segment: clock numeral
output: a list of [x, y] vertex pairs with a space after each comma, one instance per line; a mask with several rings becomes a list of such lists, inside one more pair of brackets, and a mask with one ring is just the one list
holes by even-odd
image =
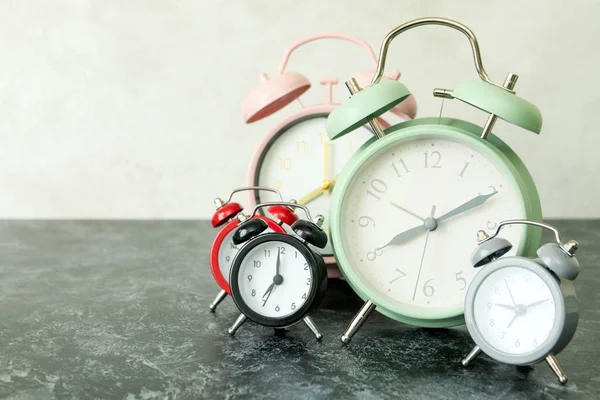
[[297, 260], [298, 256], [298, 251], [295, 251], [295, 257]]
[[238, 246], [232, 243], [230, 243], [230, 249], [238, 249]]
[[251, 293], [251, 294], [253, 297], [256, 296], [256, 291], [254, 288]]
[[283, 254], [284, 256], [286, 248], [284, 247], [278, 247], [278, 250], [282, 256]]
[[530, 276], [529, 274], [525, 274], [524, 276], [523, 274], [523, 281], [528, 282], [530, 280]]
[[423, 290], [423, 292], [426, 297], [430, 297], [434, 295], [435, 291], [433, 286], [427, 284], [433, 280], [432, 278], [424, 283]]
[[[379, 179], [373, 179], [371, 182], [371, 188], [376, 192], [381, 194], [386, 192], [388, 188], [386, 184], [386, 183]], [[378, 200], [381, 200], [381, 197], [376, 194], [372, 191], [367, 189], [367, 193], [374, 197]]]
[[264, 251], [265, 257], [271, 257], [271, 250], [269, 249], [265, 249]]
[[304, 270], [308, 270], [309, 268], [309, 267], [308, 263], [305, 263], [304, 266]]
[[305, 153], [307, 148], [306, 142], [303, 140], [298, 140], [296, 143], [297, 147], [297, 151], [298, 153], [302, 152]]
[[307, 299], [307, 295], [305, 292], [302, 296], [302, 299]]
[[247, 277], [248, 281], [251, 281], [253, 279], [252, 275], [248, 275]]
[[307, 280], [306, 284], [309, 285], [311, 284], [311, 278], [307, 278]]
[[276, 305], [275, 310], [277, 312], [281, 311], [280, 310], [280, 309], [279, 305]]
[[[443, 168], [440, 164], [441, 160], [441, 153], [438, 151], [433, 151], [431, 152], [427, 151], [423, 153], [424, 155], [425, 160], [424, 165], [425, 168]], [[432, 164], [430, 167], [430, 160]]]
[[260, 268], [261, 266], [261, 261], [253, 261], [255, 269], [256, 268]]
[[282, 190], [281, 189], [283, 185], [283, 182], [281, 180], [277, 180], [273, 183], [273, 187], [278, 190]]
[[466, 280], [462, 277], [458, 276], [460, 275], [464, 272], [462, 271], [461, 271], [457, 273], [456, 272], [455, 277], [457, 282], [461, 282], [462, 283], [462, 287], [460, 289], [461, 291], [465, 289], [467, 285], [467, 284]]
[[[391, 166], [396, 174], [397, 177], [400, 178], [402, 176], [400, 172], [400, 171], [396, 165], [396, 163], [392, 162]], [[403, 168], [405, 172], [405, 173], [409, 173], [410, 171], [407, 167], [404, 160], [401, 158], [399, 161]]]
[[280, 165], [280, 169], [286, 171], [290, 171], [292, 168], [292, 159], [288, 158], [279, 158]]
[[226, 262], [229, 262], [231, 258], [230, 256], [226, 256], [225, 258]]
[[291, 310], [295, 310], [297, 308], [295, 303], [291, 303]]
[[[487, 194], [496, 193], [497, 191], [497, 189], [493, 186], [489, 185], [491, 186], [488, 186], [489, 189], [491, 189], [489, 193], [487, 193]], [[485, 194], [479, 193], [477, 194], [481, 195], [485, 195]]]
[[406, 276], [406, 274], [399, 269], [394, 270], [400, 275], [396, 277], [389, 282], [390, 284], [396, 281], [397, 280], [402, 278]]
[[470, 163], [470, 161], [466, 161], [468, 162], [465, 162], [465, 164], [463, 168], [459, 174], [460, 177], [462, 178]]
[[537, 347], [538, 347], [539, 343], [537, 339], [534, 339], [532, 344], [534, 348]]
[[517, 339], [514, 344], [516, 348], [517, 347], [520, 347], [521, 344], [520, 343], [518, 339]]
[[490, 319], [490, 324], [489, 322], [490, 326], [495, 326], [495, 320], [494, 319]]
[[369, 226], [370, 222], [375, 228], [375, 221], [370, 217], [364, 216], [362, 216], [358, 218], [358, 222], [359, 226], [364, 227], [365, 227]]
[[505, 336], [506, 332], [502, 331], [504, 332], [501, 332], [501, 338], [502, 340]]
[[489, 303], [488, 301], [487, 306], [489, 310], [492, 306], [492, 303], [490, 302]]
[[382, 255], [383, 254], [383, 250], [379, 248], [374, 248], [376, 249], [372, 252], [368, 252], [366, 256], [369, 261], [374, 261], [377, 257]]

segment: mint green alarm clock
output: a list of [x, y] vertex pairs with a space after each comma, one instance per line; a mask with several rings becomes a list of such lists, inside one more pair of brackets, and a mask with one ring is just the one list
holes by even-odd
[[[369, 88], [361, 89], [354, 79], [346, 82], [352, 97], [331, 113], [327, 121], [327, 132], [332, 141], [369, 123], [375, 135], [358, 150], [345, 166], [333, 190], [330, 217], [330, 231], [334, 254], [344, 277], [365, 303], [341, 339], [347, 344], [374, 309], [399, 322], [425, 327], [448, 327], [464, 323], [463, 312], [467, 287], [477, 271], [468, 264], [473, 244], [472, 231], [495, 229], [498, 223], [506, 219], [542, 220], [539, 197], [531, 175], [517, 155], [491, 131], [498, 118], [538, 134], [542, 125], [542, 116], [535, 106], [516, 95], [513, 89], [518, 77], [510, 73], [502, 86], [492, 82], [483, 68], [478, 42], [472, 31], [460, 23], [442, 18], [425, 18], [406, 23], [392, 30], [383, 41], [376, 73]], [[382, 130], [375, 118], [409, 97], [410, 92], [401, 82], [381, 80], [389, 44], [399, 34], [414, 27], [432, 24], [457, 29], [469, 38], [480, 80], [461, 84], [453, 90], [435, 89], [433, 95], [447, 99], [457, 99], [491, 114], [484, 126], [452, 118], [418, 118]], [[512, 255], [533, 255], [540, 244], [541, 232], [533, 226], [517, 225], [507, 229], [506, 236], [514, 245]]]

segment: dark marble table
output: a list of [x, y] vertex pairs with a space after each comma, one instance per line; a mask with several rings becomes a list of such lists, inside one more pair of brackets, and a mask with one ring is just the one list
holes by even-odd
[[325, 338], [319, 343], [303, 324], [292, 328], [284, 337], [274, 335], [272, 330], [247, 323], [233, 339], [224, 331], [238, 315], [232, 300], [227, 298], [215, 314], [208, 311], [208, 305], [218, 291], [207, 266], [208, 247], [215, 233], [207, 222], [187, 221], [148, 222], [66, 221], [42, 222], [0, 221], [0, 397], [15, 399], [90, 398], [130, 399], [245, 398], [365, 398], [464, 398], [600, 398], [600, 221], [555, 221], [565, 238], [579, 239], [582, 272], [575, 284], [580, 301], [581, 321], [571, 345], [557, 357], [571, 380], [562, 388], [544, 363], [531, 370], [520, 370], [480, 357], [467, 370], [459, 366], [459, 360], [473, 345], [465, 329], [420, 329], [396, 323], [377, 314], [372, 316], [347, 348], [338, 339], [361, 303], [343, 281], [333, 282], [320, 310], [313, 316]]

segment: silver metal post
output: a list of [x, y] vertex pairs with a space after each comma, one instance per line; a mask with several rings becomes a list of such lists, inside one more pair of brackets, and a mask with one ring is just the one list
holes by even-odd
[[[368, 119], [368, 122], [374, 133], [376, 137], [380, 138], [384, 137], [385, 134], [383, 129], [379, 123], [376, 118]], [[358, 93], [361, 89], [356, 79], [355, 78], [351, 78], [344, 83], [352, 95]]]
[[[494, 114], [490, 114], [483, 128], [482, 132], [480, 136], [482, 139], [486, 139], [491, 132], [497, 120], [497, 116]], [[512, 91], [518, 79], [518, 75], [511, 73], [509, 73], [503, 85], [503, 87]]]
[[375, 310], [376, 306], [370, 299], [362, 307], [352, 321], [349, 326], [345, 333], [341, 336], [341, 340], [344, 344], [348, 344], [352, 338], [357, 332], [364, 323], [370, 314]]
[[323, 336], [322, 335], [318, 330], [316, 326], [310, 316], [306, 316], [303, 320], [304, 322], [308, 327], [315, 335], [317, 339], [317, 340], [321, 340]]
[[461, 362], [462, 366], [466, 367], [469, 363], [475, 359], [482, 351], [479, 346], [475, 346], [469, 353]]
[[240, 315], [236, 320], [234, 323], [227, 331], [230, 335], [234, 335], [239, 328], [244, 324], [247, 319], [247, 318], [244, 314], [240, 314]]
[[564, 385], [568, 380], [568, 378], [560, 366], [557, 360], [554, 355], [551, 354], [547, 356], [545, 360], [557, 377], [560, 383]]
[[226, 298], [227, 294], [228, 293], [224, 290], [221, 290], [210, 305], [209, 304], [209, 309], [213, 312], [214, 312], [217, 306]]

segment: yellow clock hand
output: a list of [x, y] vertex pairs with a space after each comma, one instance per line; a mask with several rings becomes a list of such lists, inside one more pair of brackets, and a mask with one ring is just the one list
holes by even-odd
[[328, 181], [329, 179], [329, 141], [324, 141], [324, 174], [323, 181]]
[[305, 205], [311, 201], [325, 193], [323, 189], [320, 185], [319, 187], [315, 189], [299, 199], [298, 203], [302, 205]]

